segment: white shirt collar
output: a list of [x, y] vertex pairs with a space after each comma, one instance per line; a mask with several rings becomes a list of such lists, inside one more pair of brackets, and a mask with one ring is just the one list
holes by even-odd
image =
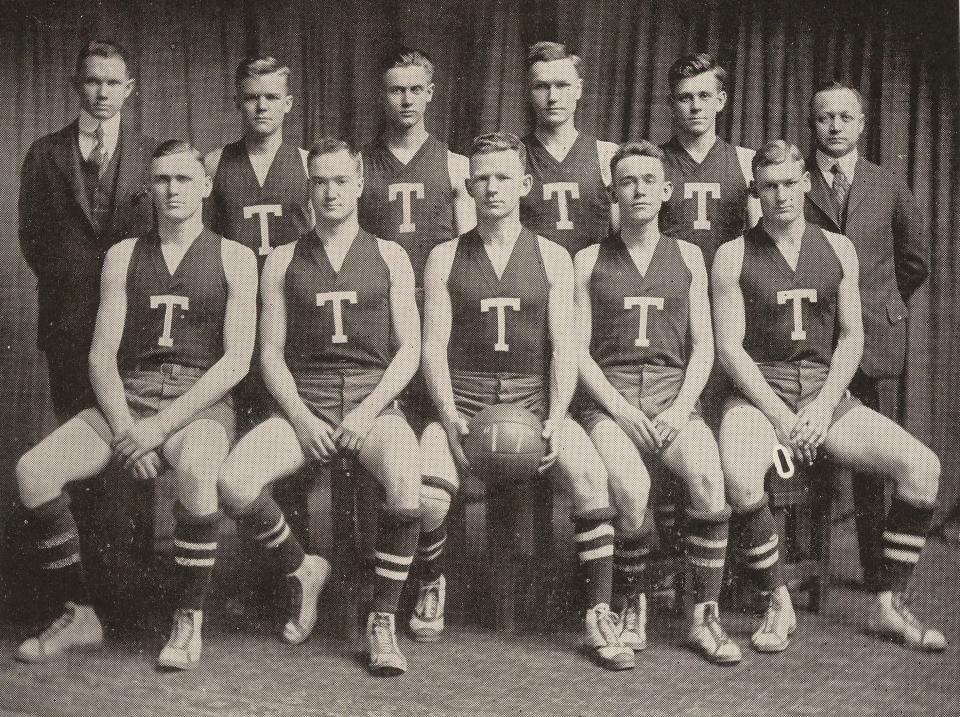
[[828, 155], [817, 149], [815, 154], [817, 163], [820, 170], [827, 182], [828, 186], [832, 186], [834, 176], [832, 170], [833, 166], [838, 163], [847, 178], [847, 182], [852, 182], [855, 167], [859, 157], [857, 148], [854, 148], [852, 151], [840, 158], [835, 158]]
[[78, 120], [79, 131], [81, 135], [80, 140], [88, 139], [91, 143], [91, 148], [95, 131], [98, 124], [102, 124], [104, 133], [104, 142], [106, 146], [108, 156], [112, 156], [117, 144], [120, 128], [121, 116], [119, 112], [109, 119], [102, 122], [92, 116], [84, 110], [81, 110]]

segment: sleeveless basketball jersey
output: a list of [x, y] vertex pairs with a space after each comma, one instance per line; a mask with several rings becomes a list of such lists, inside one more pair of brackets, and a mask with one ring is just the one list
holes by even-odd
[[635, 372], [643, 364], [685, 369], [689, 360], [690, 348], [689, 313], [689, 293], [692, 276], [681, 254], [677, 239], [660, 236], [645, 274], [641, 274], [621, 239], [618, 235], [601, 243], [590, 281], [592, 316], [591, 354], [600, 368]]
[[242, 140], [224, 147], [213, 181], [211, 229], [252, 249], [257, 256], [261, 270], [266, 257], [274, 247], [294, 241], [310, 228], [309, 197], [309, 184], [299, 148], [285, 143], [280, 145], [262, 187], [259, 183]]
[[521, 223], [534, 233], [561, 244], [574, 256], [580, 250], [605, 238], [609, 231], [610, 202], [602, 176], [596, 138], [580, 133], [562, 161], [557, 161], [532, 133], [523, 140], [527, 151], [526, 171], [534, 177], [532, 189], [521, 201]]
[[321, 241], [313, 231], [307, 233], [297, 242], [285, 276], [285, 290], [287, 315], [286, 362], [293, 373], [319, 373], [330, 370], [353, 369], [386, 369], [393, 357], [390, 304], [390, 271], [381, 254], [375, 237], [361, 229], [351, 245], [338, 272], [334, 271]]
[[155, 232], [136, 240], [129, 262], [126, 285], [127, 305], [125, 323], [118, 356], [121, 369], [128, 370], [139, 364], [171, 363], [206, 370], [224, 355], [223, 330], [227, 298], [227, 281], [222, 259], [222, 238], [205, 228], [189, 247], [176, 270], [171, 276], [162, 253], [159, 238]]
[[694, 243], [701, 248], [709, 272], [717, 246], [741, 235], [746, 229], [748, 188], [735, 146], [718, 139], [699, 165], [674, 137], [662, 147], [669, 177], [673, 185], [672, 197], [662, 207], [659, 217], [661, 233]]
[[744, 348], [755, 362], [793, 362], [805, 360], [829, 366], [835, 344], [837, 291], [843, 275], [842, 265], [823, 230], [809, 223], [802, 238], [796, 273], [792, 270], [773, 241], [759, 225], [746, 233], [740, 279], [745, 305], [745, 327]]
[[453, 194], [448, 165], [448, 146], [429, 134], [427, 139], [406, 165], [401, 163], [379, 138], [363, 150], [364, 188], [359, 201], [358, 215], [361, 228], [376, 236], [396, 242], [405, 249], [411, 261], [417, 287], [422, 287], [425, 264], [430, 251], [438, 244], [454, 237]]
[[501, 278], [497, 277], [479, 235], [474, 230], [460, 238], [447, 283], [450, 296], [453, 319], [448, 350], [449, 366], [456, 369], [492, 373], [514, 373], [544, 376], [549, 363], [550, 347], [547, 319], [548, 281], [537, 237], [527, 229], [522, 229]]

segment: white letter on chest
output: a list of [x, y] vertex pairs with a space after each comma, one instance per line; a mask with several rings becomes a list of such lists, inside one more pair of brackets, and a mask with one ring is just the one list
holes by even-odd
[[189, 309], [189, 298], [184, 296], [170, 295], [156, 295], [150, 297], [150, 309], [164, 308], [163, 334], [158, 338], [158, 345], [164, 347], [170, 348], [174, 345], [172, 337], [172, 329], [173, 313], [174, 307], [179, 307], [185, 311]]
[[425, 188], [423, 183], [398, 183], [388, 185], [388, 201], [392, 202], [399, 198], [401, 199], [402, 221], [398, 229], [398, 233], [411, 233], [416, 231], [416, 225], [412, 220], [412, 198], [424, 199], [425, 195]]
[[329, 301], [333, 306], [334, 331], [331, 342], [335, 344], [347, 343], [349, 337], [344, 333], [343, 316], [343, 302], [348, 302], [352, 304], [357, 304], [357, 291], [335, 291], [319, 293], [316, 296], [317, 307], [322, 306]]
[[802, 301], [806, 299], [813, 303], [817, 303], [817, 294], [816, 290], [810, 289], [795, 289], [791, 290], [777, 291], [777, 301], [779, 305], [786, 304], [788, 301], [793, 303], [793, 330], [791, 334], [791, 339], [796, 341], [805, 340], [807, 335], [803, 326]]
[[494, 351], [509, 351], [509, 346], [506, 342], [506, 308], [510, 308], [516, 311], [520, 311], [520, 300], [517, 298], [501, 298], [496, 298], [481, 299], [481, 312], [488, 312], [491, 308], [495, 308], [497, 312], [497, 341], [494, 347]]
[[648, 347], [650, 344], [647, 333], [648, 319], [648, 313], [651, 306], [658, 310], [663, 310], [665, 305], [665, 299], [662, 297], [624, 297], [624, 309], [629, 310], [636, 307], [639, 308], [639, 327], [638, 338], [634, 341], [636, 347]]
[[269, 221], [269, 216], [273, 215], [278, 217], [282, 217], [282, 205], [278, 204], [246, 206], [243, 209], [243, 217], [248, 220], [256, 216], [259, 218], [259, 224], [261, 240], [257, 253], [261, 256], [267, 256], [271, 251]]
[[721, 189], [719, 183], [686, 182], [684, 186], [684, 199], [696, 198], [696, 203], [697, 217], [693, 224], [693, 229], [698, 230], [707, 230], [711, 229], [711, 223], [707, 216], [707, 198], [711, 196], [719, 200], [721, 196]]
[[559, 216], [556, 228], [560, 230], [570, 230], [574, 229], [574, 224], [569, 218], [569, 214], [568, 199], [580, 199], [579, 186], [577, 182], [556, 182], [543, 184], [543, 197], [544, 201], [549, 201], [554, 194], [557, 196]]

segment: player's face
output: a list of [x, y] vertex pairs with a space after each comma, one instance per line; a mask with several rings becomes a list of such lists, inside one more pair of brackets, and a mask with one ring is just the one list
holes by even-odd
[[720, 89], [714, 71], [709, 71], [696, 76], [682, 79], [677, 84], [671, 96], [671, 105], [677, 129], [681, 134], [691, 137], [699, 137], [710, 131], [715, 129], [716, 117], [726, 104], [726, 92]]
[[311, 201], [318, 223], [338, 224], [356, 213], [358, 199], [362, 190], [362, 178], [358, 170], [356, 160], [345, 150], [315, 156], [309, 163], [309, 174], [311, 190]]
[[813, 100], [813, 122], [818, 148], [829, 156], [839, 158], [851, 152], [856, 146], [864, 127], [865, 118], [856, 96], [846, 88], [820, 92]]
[[184, 152], [155, 158], [151, 165], [151, 185], [155, 207], [160, 218], [169, 222], [178, 223], [198, 215], [202, 210], [202, 201], [210, 194], [212, 183], [202, 163], [191, 154]]
[[810, 189], [810, 178], [801, 161], [788, 161], [780, 164], [762, 166], [758, 168], [755, 179], [756, 194], [759, 198], [765, 223], [784, 226], [789, 225], [803, 216], [804, 196]]
[[478, 217], [486, 219], [500, 219], [505, 218], [518, 211], [520, 199], [530, 191], [532, 180], [521, 163], [517, 151], [506, 150], [474, 155], [470, 160], [470, 177], [468, 181], [468, 188], [475, 201]]
[[655, 220], [663, 202], [670, 198], [672, 191], [672, 184], [665, 179], [663, 165], [659, 159], [646, 156], [627, 156], [618, 162], [615, 170], [612, 189], [615, 201], [619, 204], [622, 223], [645, 223]]
[[547, 62], [536, 62], [530, 68], [528, 75], [530, 94], [530, 104], [536, 116], [536, 124], [547, 127], [555, 127], [560, 126], [573, 119], [577, 104], [582, 95], [583, 83], [570, 59], [563, 59]]
[[83, 71], [74, 80], [75, 88], [81, 100], [84, 110], [96, 119], [103, 121], [108, 120], [116, 115], [132, 92], [134, 81], [128, 75], [128, 69], [123, 59], [117, 56], [109, 57], [89, 56], [84, 61]]
[[266, 137], [281, 131], [285, 114], [292, 108], [293, 98], [288, 94], [287, 77], [278, 73], [267, 74], [244, 78], [239, 85], [236, 103], [242, 114], [246, 132]]
[[398, 128], [405, 129], [413, 127], [423, 122], [427, 106], [432, 98], [434, 86], [428, 77], [425, 68], [418, 66], [393, 67], [383, 74], [383, 103], [388, 122]]

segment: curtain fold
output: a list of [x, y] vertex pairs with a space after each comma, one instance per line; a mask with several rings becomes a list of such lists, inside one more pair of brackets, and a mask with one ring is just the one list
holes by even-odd
[[429, 129], [462, 152], [476, 134], [503, 128], [523, 134], [530, 124], [525, 99], [525, 46], [539, 38], [564, 41], [585, 60], [585, 90], [578, 120], [581, 130], [615, 142], [645, 136], [661, 143], [671, 135], [666, 69], [683, 52], [704, 49], [714, 53], [729, 71], [728, 105], [720, 120], [721, 137], [750, 147], [780, 136], [808, 150], [807, 102], [815, 85], [834, 77], [858, 87], [865, 97], [868, 127], [860, 146], [862, 154], [902, 175], [911, 184], [930, 228], [933, 261], [930, 281], [913, 300], [905, 416], [910, 431], [932, 443], [945, 465], [942, 498], [949, 506], [959, 500], [960, 450], [957, 439], [960, 385], [958, 226], [957, 6], [946, 1], [877, 0], [865, 11], [862, 3], [826, 3], [819, 0], [578, 0], [400, 0], [391, 3], [372, 0], [248, 2], [78, 0], [42, 3], [12, 2], [0, 30], [0, 161], [7, 178], [0, 186], [0, 369], [7, 378], [0, 394], [0, 461], [13, 460], [50, 429], [44, 362], [35, 350], [35, 281], [20, 257], [16, 224], [19, 167], [31, 141], [72, 121], [79, 104], [70, 84], [75, 53], [84, 39], [112, 35], [133, 49], [138, 83], [128, 116], [154, 138], [187, 137], [205, 151], [234, 140], [242, 129], [234, 102], [233, 70], [248, 51], [272, 51], [290, 62], [295, 101], [286, 126], [287, 138], [302, 145], [323, 134], [337, 134], [363, 144], [375, 135], [382, 121], [376, 97], [380, 57], [388, 47], [401, 43], [425, 49], [436, 60], [436, 89], [428, 116]]

